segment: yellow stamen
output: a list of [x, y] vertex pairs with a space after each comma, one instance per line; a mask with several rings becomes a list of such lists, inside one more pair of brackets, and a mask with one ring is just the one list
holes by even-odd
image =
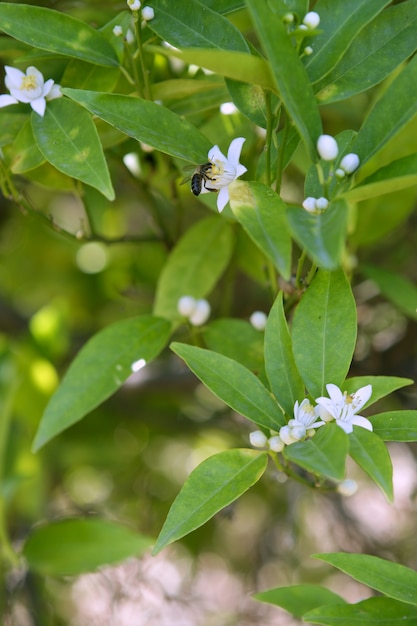
[[22, 78], [22, 80], [20, 90], [26, 90], [26, 91], [30, 90], [34, 90], [38, 88], [38, 86], [37, 79], [35, 75], [27, 75]]

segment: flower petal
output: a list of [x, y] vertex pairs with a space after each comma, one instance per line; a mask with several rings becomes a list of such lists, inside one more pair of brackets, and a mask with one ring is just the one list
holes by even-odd
[[353, 426], [351, 422], [346, 421], [336, 420], [336, 424], [341, 428], [343, 429], [345, 433], [349, 434], [353, 432]]
[[217, 199], [217, 207], [219, 212], [222, 212], [224, 208], [229, 200], [229, 195], [228, 186], [226, 186], [221, 188], [218, 194]]
[[209, 161], [213, 162], [217, 161], [226, 162], [227, 160], [217, 145], [214, 145], [210, 150], [208, 154], [208, 157]]
[[30, 102], [31, 108], [42, 117], [44, 116], [46, 105], [46, 101], [44, 97], [40, 97]]
[[45, 98], [49, 101], [63, 96], [61, 89], [61, 86], [58, 84], [54, 84], [49, 92]]
[[368, 384], [357, 391], [351, 395], [352, 399], [352, 403], [351, 404], [352, 408], [355, 413], [361, 409], [366, 403], [372, 395], [372, 385]]
[[343, 394], [341, 390], [337, 385], [330, 383], [326, 385], [327, 393], [328, 391], [329, 396], [334, 403], [340, 404], [344, 404], [345, 399]]
[[0, 95], [0, 108], [14, 104], [18, 103], [18, 100], [17, 100], [13, 97], [7, 94], [3, 94], [5, 95]]
[[54, 81], [53, 79], [49, 79], [44, 83], [43, 87], [42, 94], [44, 97], [48, 95], [52, 89], [54, 85]]
[[5, 80], [5, 85], [9, 90], [14, 89], [19, 89], [21, 85], [23, 79], [25, 75], [22, 71], [16, 68], [9, 66], [5, 66], [6, 75]]
[[352, 424], [356, 425], [366, 429], [370, 431], [373, 431], [373, 427], [371, 422], [366, 418], [362, 416], [356, 415], [354, 415], [352, 419]]
[[[229, 147], [228, 152], [227, 158], [237, 169], [243, 144], [246, 140], [244, 137], [234, 138]], [[246, 172], [246, 167], [245, 170]]]
[[35, 77], [37, 85], [39, 86], [43, 86], [44, 84], [44, 79], [43, 75], [36, 67], [32, 66], [29, 66], [26, 71], [26, 75], [29, 76], [31, 75]]

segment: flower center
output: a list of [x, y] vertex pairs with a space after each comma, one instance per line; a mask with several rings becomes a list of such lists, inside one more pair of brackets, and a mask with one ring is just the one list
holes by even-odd
[[38, 89], [38, 85], [36, 76], [32, 74], [33, 75], [28, 75], [23, 77], [21, 83], [20, 90], [23, 91], [27, 91], [34, 90]]

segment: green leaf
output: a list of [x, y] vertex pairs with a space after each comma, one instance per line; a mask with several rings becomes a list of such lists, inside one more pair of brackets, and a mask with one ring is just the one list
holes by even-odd
[[45, 576], [69, 576], [91, 571], [100, 566], [119, 562], [129, 557], [140, 556], [154, 543], [154, 539], [139, 535], [128, 528], [107, 520], [95, 518], [85, 519], [68, 519], [38, 527], [34, 530], [25, 543], [23, 553], [30, 568]]
[[68, 64], [65, 69], [64, 73], [60, 82], [63, 87], [68, 86], [79, 89], [88, 89], [93, 91], [110, 92], [114, 90], [121, 75], [119, 68], [112, 68], [95, 65], [77, 59], [73, 59]]
[[37, 450], [56, 435], [78, 421], [116, 391], [132, 373], [132, 365], [141, 360], [147, 363], [156, 357], [165, 346], [170, 336], [171, 325], [165, 320], [147, 314], [113, 323], [92, 337], [83, 347], [72, 362], [60, 385], [46, 407], [33, 444], [33, 451]]
[[157, 554], [167, 545], [188, 534], [205, 523], [223, 508], [235, 500], [246, 491], [262, 477], [267, 465], [267, 454], [253, 450], [243, 449], [237, 449], [219, 453], [203, 461], [190, 475], [172, 506], [156, 543], [153, 554]]
[[352, 377], [345, 380], [341, 389], [349, 394], [355, 393], [360, 388], [369, 384], [372, 384], [372, 396], [365, 405], [367, 408], [382, 398], [405, 386], [413, 384], [413, 379], [388, 376], [361, 376], [357, 377]]
[[392, 466], [390, 456], [386, 447], [381, 438], [374, 433], [358, 426], [354, 426], [354, 430], [349, 436], [350, 449], [349, 454], [353, 459], [370, 477], [381, 489], [384, 493], [389, 501], [393, 501]]
[[378, 15], [359, 32], [342, 58], [333, 70], [325, 76], [323, 80], [313, 86], [319, 101], [324, 104], [345, 99], [368, 89], [379, 83], [388, 76], [406, 59], [416, 50], [417, 20], [417, 0], [411, 0], [387, 8]]
[[314, 436], [303, 441], [289, 445], [284, 448], [283, 454], [286, 459], [296, 464], [310, 472], [334, 480], [339, 481], [343, 479], [345, 475], [345, 463], [349, 448], [349, 440], [347, 435], [340, 427], [335, 424], [328, 424], [318, 428]]
[[61, 97], [47, 104], [44, 118], [33, 112], [31, 118], [32, 129], [38, 147], [45, 159], [61, 172], [96, 188], [109, 200], [113, 200], [115, 196], [103, 151], [96, 128], [89, 114], [71, 101]]
[[234, 238], [231, 223], [216, 216], [203, 219], [188, 229], [171, 253], [159, 277], [154, 305], [154, 314], [171, 319], [179, 319], [179, 314], [177, 308], [178, 300], [185, 295], [190, 295], [196, 298], [201, 298], [207, 295], [214, 286], [225, 269], [232, 255]]
[[257, 424], [273, 430], [277, 430], [286, 423], [281, 410], [269, 392], [255, 375], [238, 362], [213, 351], [175, 342], [170, 346], [172, 350], [183, 359], [194, 374], [217, 396], [237, 412]]
[[275, 1], [274, 6], [278, 9], [278, 13], [272, 11], [268, 4], [267, 0], [247, 0], [247, 5], [252, 17], [253, 24], [271, 65], [272, 70], [278, 90], [288, 114], [292, 119], [301, 137], [305, 143], [312, 161], [316, 162], [318, 157], [315, 145], [318, 137], [322, 134], [322, 127], [320, 115], [307, 72], [287, 33], [285, 25], [282, 20], [282, 15], [289, 11], [287, 6], [280, 2]]
[[293, 353], [291, 337], [288, 328], [283, 305], [283, 295], [280, 291], [269, 314], [265, 334], [265, 366], [270, 386], [279, 403], [289, 415], [293, 414], [294, 405], [296, 400], [301, 401], [304, 396], [304, 385], [295, 363]]
[[393, 272], [383, 269], [367, 265], [362, 268], [364, 274], [376, 284], [382, 294], [396, 306], [405, 314], [412, 319], [417, 320], [417, 287], [408, 279]]
[[310, 623], [316, 623], [331, 626], [382, 626], [402, 626], [406, 624], [410, 626], [417, 626], [417, 609], [392, 599], [383, 597], [375, 597], [353, 604], [326, 606], [319, 607], [303, 615], [303, 621]]
[[195, 0], [175, 0], [174, 4], [171, 0], [152, 0], [152, 6], [156, 15], [148, 24], [149, 28], [158, 35], [161, 39], [178, 48], [218, 48], [222, 50], [248, 51], [249, 47], [241, 32], [226, 18]]
[[267, 125], [267, 116], [265, 96], [265, 90], [260, 87], [254, 80], [252, 84], [247, 84], [243, 82], [230, 79], [226, 79], [227, 88], [231, 98], [236, 107], [249, 119], [259, 126], [266, 129]]
[[324, 213], [318, 215], [307, 212], [304, 208], [293, 206], [287, 208], [287, 218], [294, 237], [300, 247], [304, 248], [315, 263], [326, 269], [334, 269], [339, 266], [344, 248], [346, 233], [347, 233], [348, 207], [342, 197], [332, 202]]
[[377, 414], [372, 416], [373, 431], [384, 441], [389, 441], [408, 442], [417, 441], [417, 411], [413, 410], [404, 410], [400, 411], [393, 411]]
[[250, 182], [236, 181], [229, 186], [230, 204], [232, 211], [236, 218], [242, 225], [247, 233], [264, 254], [268, 257], [286, 280], [290, 278], [291, 268], [291, 238], [289, 233], [286, 215], [286, 207], [280, 196], [270, 188], [258, 182]]
[[30, 121], [28, 119], [16, 136], [11, 148], [11, 171], [16, 174], [21, 174], [36, 168], [45, 163], [45, 158], [39, 150], [35, 141]]
[[296, 308], [293, 321], [292, 334], [294, 356], [297, 367], [312, 397], [322, 396], [325, 392], [325, 385], [331, 383], [341, 386], [350, 367], [355, 345], [357, 329], [356, 322], [356, 307], [349, 282], [341, 270], [330, 272], [319, 270]]
[[203, 330], [204, 339], [206, 344], [209, 349], [224, 355], [240, 363], [250, 370], [258, 374], [263, 371], [264, 367], [263, 350], [263, 334], [251, 326], [247, 321], [240, 319], [217, 319], [206, 325]]
[[417, 572], [400, 564], [391, 562], [378, 557], [362, 554], [352, 554], [340, 552], [342, 553], [315, 554], [314, 557], [328, 563], [347, 574], [356, 580], [390, 597], [405, 603], [410, 604], [417, 605]]
[[112, 67], [118, 66], [117, 56], [113, 48], [104, 35], [94, 29], [84, 22], [59, 11], [18, 3], [0, 2], [0, 29], [9, 35], [36, 48], [80, 59], [100, 65]]
[[315, 53], [306, 58], [306, 66], [311, 82], [316, 82], [333, 68], [349, 46], [359, 31], [381, 11], [388, 4], [390, 0], [355, 0], [354, 5], [343, 0], [318, 0], [314, 8], [320, 16], [319, 34], [314, 38], [313, 47]]
[[196, 163], [201, 163], [207, 161], [207, 154], [212, 146], [206, 137], [199, 130], [184, 119], [156, 103], [128, 96], [64, 88], [62, 92], [108, 123], [130, 136], [168, 154]]
[[340, 605], [346, 603], [340, 596], [329, 590], [319, 585], [311, 584], [301, 584], [299, 585], [285, 586], [254, 594], [254, 598], [260, 601], [269, 603], [283, 608], [297, 618], [301, 618], [306, 612], [323, 605]]
[[206, 6], [216, 12], [222, 14], [226, 14], [235, 11], [244, 7], [245, 5], [244, 0], [200, 0], [202, 4]]
[[417, 184], [417, 154], [413, 154], [396, 160], [378, 170], [363, 180], [356, 186], [346, 192], [343, 196], [349, 201], [358, 202], [383, 195], [388, 193], [392, 193]]
[[415, 56], [392, 82], [377, 102], [365, 120], [352, 146], [352, 152], [357, 153], [360, 158], [362, 166], [375, 154], [411, 120], [417, 114], [417, 102], [413, 88], [417, 80], [417, 56]]

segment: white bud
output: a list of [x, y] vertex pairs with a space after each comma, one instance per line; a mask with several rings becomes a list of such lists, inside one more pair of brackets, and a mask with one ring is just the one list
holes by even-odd
[[299, 30], [306, 31], [308, 30], [308, 26], [304, 24], [300, 24], [298, 27]]
[[278, 435], [274, 436], [273, 436], [268, 439], [268, 445], [269, 449], [275, 452], [281, 452], [283, 449], [285, 445], [284, 443]]
[[316, 198], [312, 197], [308, 197], [303, 201], [302, 205], [305, 210], [309, 212], [315, 213], [316, 211]]
[[341, 494], [345, 496], [352, 496], [357, 491], [358, 487], [358, 486], [355, 480], [351, 479], [346, 479], [340, 483], [337, 488], [337, 491]]
[[293, 23], [294, 21], [294, 14], [290, 12], [288, 12], [282, 18], [284, 23], [289, 24]]
[[258, 430], [254, 431], [249, 434], [249, 439], [252, 446], [256, 448], [265, 448], [268, 440], [266, 436], [262, 431]]
[[145, 6], [142, 10], [142, 17], [145, 21], [149, 21], [153, 19], [154, 19], [154, 10], [153, 8], [149, 6]]
[[301, 424], [294, 426], [291, 430], [291, 436], [297, 440], [299, 440], [303, 439], [306, 435], [306, 428]]
[[312, 12], [309, 12], [305, 15], [303, 20], [303, 24], [307, 26], [307, 28], [312, 30], [315, 29], [319, 25], [320, 21], [320, 17], [318, 13], [314, 11], [310, 11]]
[[313, 48], [310, 46], [306, 46], [303, 51], [304, 55], [309, 56], [313, 53]]
[[284, 444], [289, 445], [296, 442], [297, 440], [292, 435], [292, 431], [289, 425], [282, 427], [279, 432], [279, 435]]
[[191, 315], [194, 311], [196, 307], [196, 299], [191, 296], [184, 296], [179, 299], [177, 306], [177, 310], [182, 316], [187, 317]]
[[140, 9], [141, 5], [141, 4], [140, 0], [127, 0], [127, 4], [129, 8], [133, 11], [137, 11]]
[[122, 35], [123, 34], [123, 30], [121, 25], [115, 25], [113, 29], [113, 34], [117, 37]]
[[125, 39], [128, 44], [132, 44], [134, 42], [135, 38], [133, 31], [129, 28], [126, 33]]
[[340, 167], [346, 174], [350, 174], [354, 172], [359, 166], [360, 162], [359, 156], [354, 153], [349, 153], [343, 157], [340, 163]]
[[333, 161], [337, 157], [338, 153], [338, 146], [336, 141], [333, 136], [328, 135], [324, 134], [318, 138], [317, 143], [317, 150], [321, 158], [326, 161]]
[[316, 204], [316, 209], [321, 212], [324, 211], [328, 208], [329, 202], [325, 197], [321, 197], [317, 199], [316, 198], [315, 206]]
[[251, 315], [249, 319], [250, 322], [253, 327], [257, 330], [262, 331], [265, 329], [267, 321], [267, 317], [265, 313], [261, 311], [256, 311], [251, 314]]
[[342, 179], [346, 176], [346, 172], [343, 169], [339, 168], [335, 170], [335, 174], [336, 178], [341, 179]]
[[195, 326], [200, 326], [204, 324], [208, 319], [210, 315], [211, 309], [210, 305], [207, 300], [201, 299], [196, 302], [194, 311], [192, 313], [189, 317], [190, 323]]

